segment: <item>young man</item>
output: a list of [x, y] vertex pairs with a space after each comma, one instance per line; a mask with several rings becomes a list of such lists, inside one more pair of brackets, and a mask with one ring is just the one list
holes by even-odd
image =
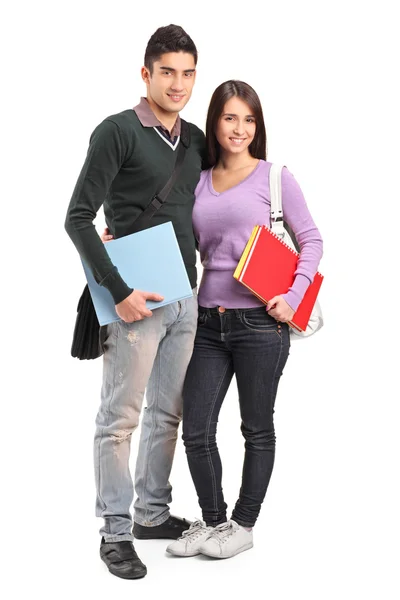
[[[113, 297], [121, 321], [107, 326], [103, 370], [103, 383], [95, 437], [96, 515], [104, 518], [100, 555], [113, 575], [130, 579], [144, 577], [146, 568], [137, 556], [132, 543], [133, 539], [178, 538], [191, 523], [170, 515], [171, 487], [169, 479], [182, 409], [182, 387], [188, 363], [191, 357], [197, 321], [196, 272], [195, 242], [192, 227], [192, 212], [195, 188], [199, 179], [205, 146], [204, 133], [190, 123], [190, 145], [186, 150], [183, 168], [164, 205], [154, 214], [148, 227], [172, 221], [194, 294], [192, 298], [150, 311], [146, 307], [146, 299], [162, 300], [153, 290], [131, 290], [111, 262], [92, 221], [103, 202], [107, 227], [115, 239], [131, 233], [133, 222], [165, 184], [172, 173], [180, 142], [181, 122], [178, 112], [189, 102], [195, 80], [197, 53], [194, 43], [181, 27], [170, 25], [158, 29], [149, 40], [141, 73], [147, 89], [147, 96], [133, 109], [108, 117], [93, 131], [86, 160], [78, 180], [68, 209], [65, 227], [80, 254], [91, 268], [98, 282], [109, 290]], [[133, 498], [133, 488], [129, 465], [131, 435], [138, 425], [145, 388], [147, 405], [143, 418], [135, 478], [136, 495], [133, 532], [130, 508]]]

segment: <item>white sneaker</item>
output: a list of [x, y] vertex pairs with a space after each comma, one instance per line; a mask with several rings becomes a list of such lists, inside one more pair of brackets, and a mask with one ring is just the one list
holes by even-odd
[[201, 520], [196, 520], [191, 524], [189, 529], [183, 532], [182, 536], [167, 546], [166, 551], [176, 556], [186, 557], [193, 556], [200, 554], [199, 547], [207, 538], [214, 529], [211, 527], [207, 527], [205, 522]]
[[214, 558], [228, 558], [253, 547], [253, 531], [248, 531], [233, 520], [221, 524], [214, 528], [206, 540], [201, 544], [199, 549], [201, 553]]

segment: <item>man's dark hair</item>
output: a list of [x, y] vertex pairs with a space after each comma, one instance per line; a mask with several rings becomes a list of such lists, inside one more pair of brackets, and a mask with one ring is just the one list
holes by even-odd
[[196, 47], [190, 36], [186, 33], [182, 27], [172, 24], [167, 26], [158, 28], [149, 40], [145, 51], [144, 64], [152, 75], [154, 62], [160, 59], [161, 55], [172, 52], [185, 52], [193, 55], [195, 64], [197, 64], [198, 55]]
[[251, 86], [244, 82], [236, 80], [230, 80], [223, 83], [216, 88], [211, 99], [208, 111], [206, 125], [206, 138], [208, 165], [210, 167], [216, 165], [219, 159], [220, 151], [220, 147], [215, 134], [219, 120], [223, 112], [226, 102], [235, 96], [247, 103], [250, 107], [255, 118], [256, 126], [256, 130], [254, 138], [249, 147], [250, 154], [255, 158], [266, 160], [267, 148], [267, 144], [266, 131], [260, 99], [255, 91]]

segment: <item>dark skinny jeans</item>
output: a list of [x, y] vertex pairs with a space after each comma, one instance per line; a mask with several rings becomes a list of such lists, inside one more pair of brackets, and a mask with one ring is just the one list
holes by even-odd
[[193, 354], [187, 373], [184, 386], [183, 437], [190, 470], [196, 489], [204, 520], [208, 525], [215, 526], [227, 520], [226, 507], [222, 490], [222, 465], [216, 442], [216, 432], [219, 413], [233, 375], [236, 374], [242, 424], [241, 430], [245, 440], [245, 452], [240, 493], [231, 518], [244, 527], [252, 527], [255, 523], [267, 490], [273, 468], [275, 451], [274, 406], [279, 380], [288, 357], [290, 344], [288, 324], [279, 323], [266, 312], [265, 307], [249, 309], [226, 309], [221, 313], [218, 308], [211, 309], [199, 307], [198, 325]]

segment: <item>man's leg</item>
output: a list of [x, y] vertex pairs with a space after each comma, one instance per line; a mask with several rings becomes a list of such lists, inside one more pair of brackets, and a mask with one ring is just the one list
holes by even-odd
[[103, 368], [103, 381], [100, 410], [97, 416], [94, 453], [97, 495], [96, 504], [96, 515], [104, 518], [104, 525], [99, 532], [107, 543], [133, 540], [130, 508], [133, 498], [133, 488], [129, 465], [131, 435], [138, 423], [145, 389], [149, 379], [160, 341], [165, 333], [163, 322], [164, 306], [154, 312], [152, 317], [130, 324], [119, 322], [107, 326], [109, 335], [106, 341]]
[[[175, 449], [179, 424], [182, 417], [182, 390], [187, 368], [192, 354], [197, 322], [197, 295], [191, 298], [167, 306], [164, 317], [167, 332], [160, 344], [146, 393], [147, 407], [143, 416], [140, 442], [135, 475], [135, 489], [137, 496], [134, 506], [134, 520], [137, 524], [152, 528], [160, 525], [169, 519], [169, 504], [171, 500], [171, 487], [169, 480]], [[177, 531], [177, 538], [182, 531]]]

